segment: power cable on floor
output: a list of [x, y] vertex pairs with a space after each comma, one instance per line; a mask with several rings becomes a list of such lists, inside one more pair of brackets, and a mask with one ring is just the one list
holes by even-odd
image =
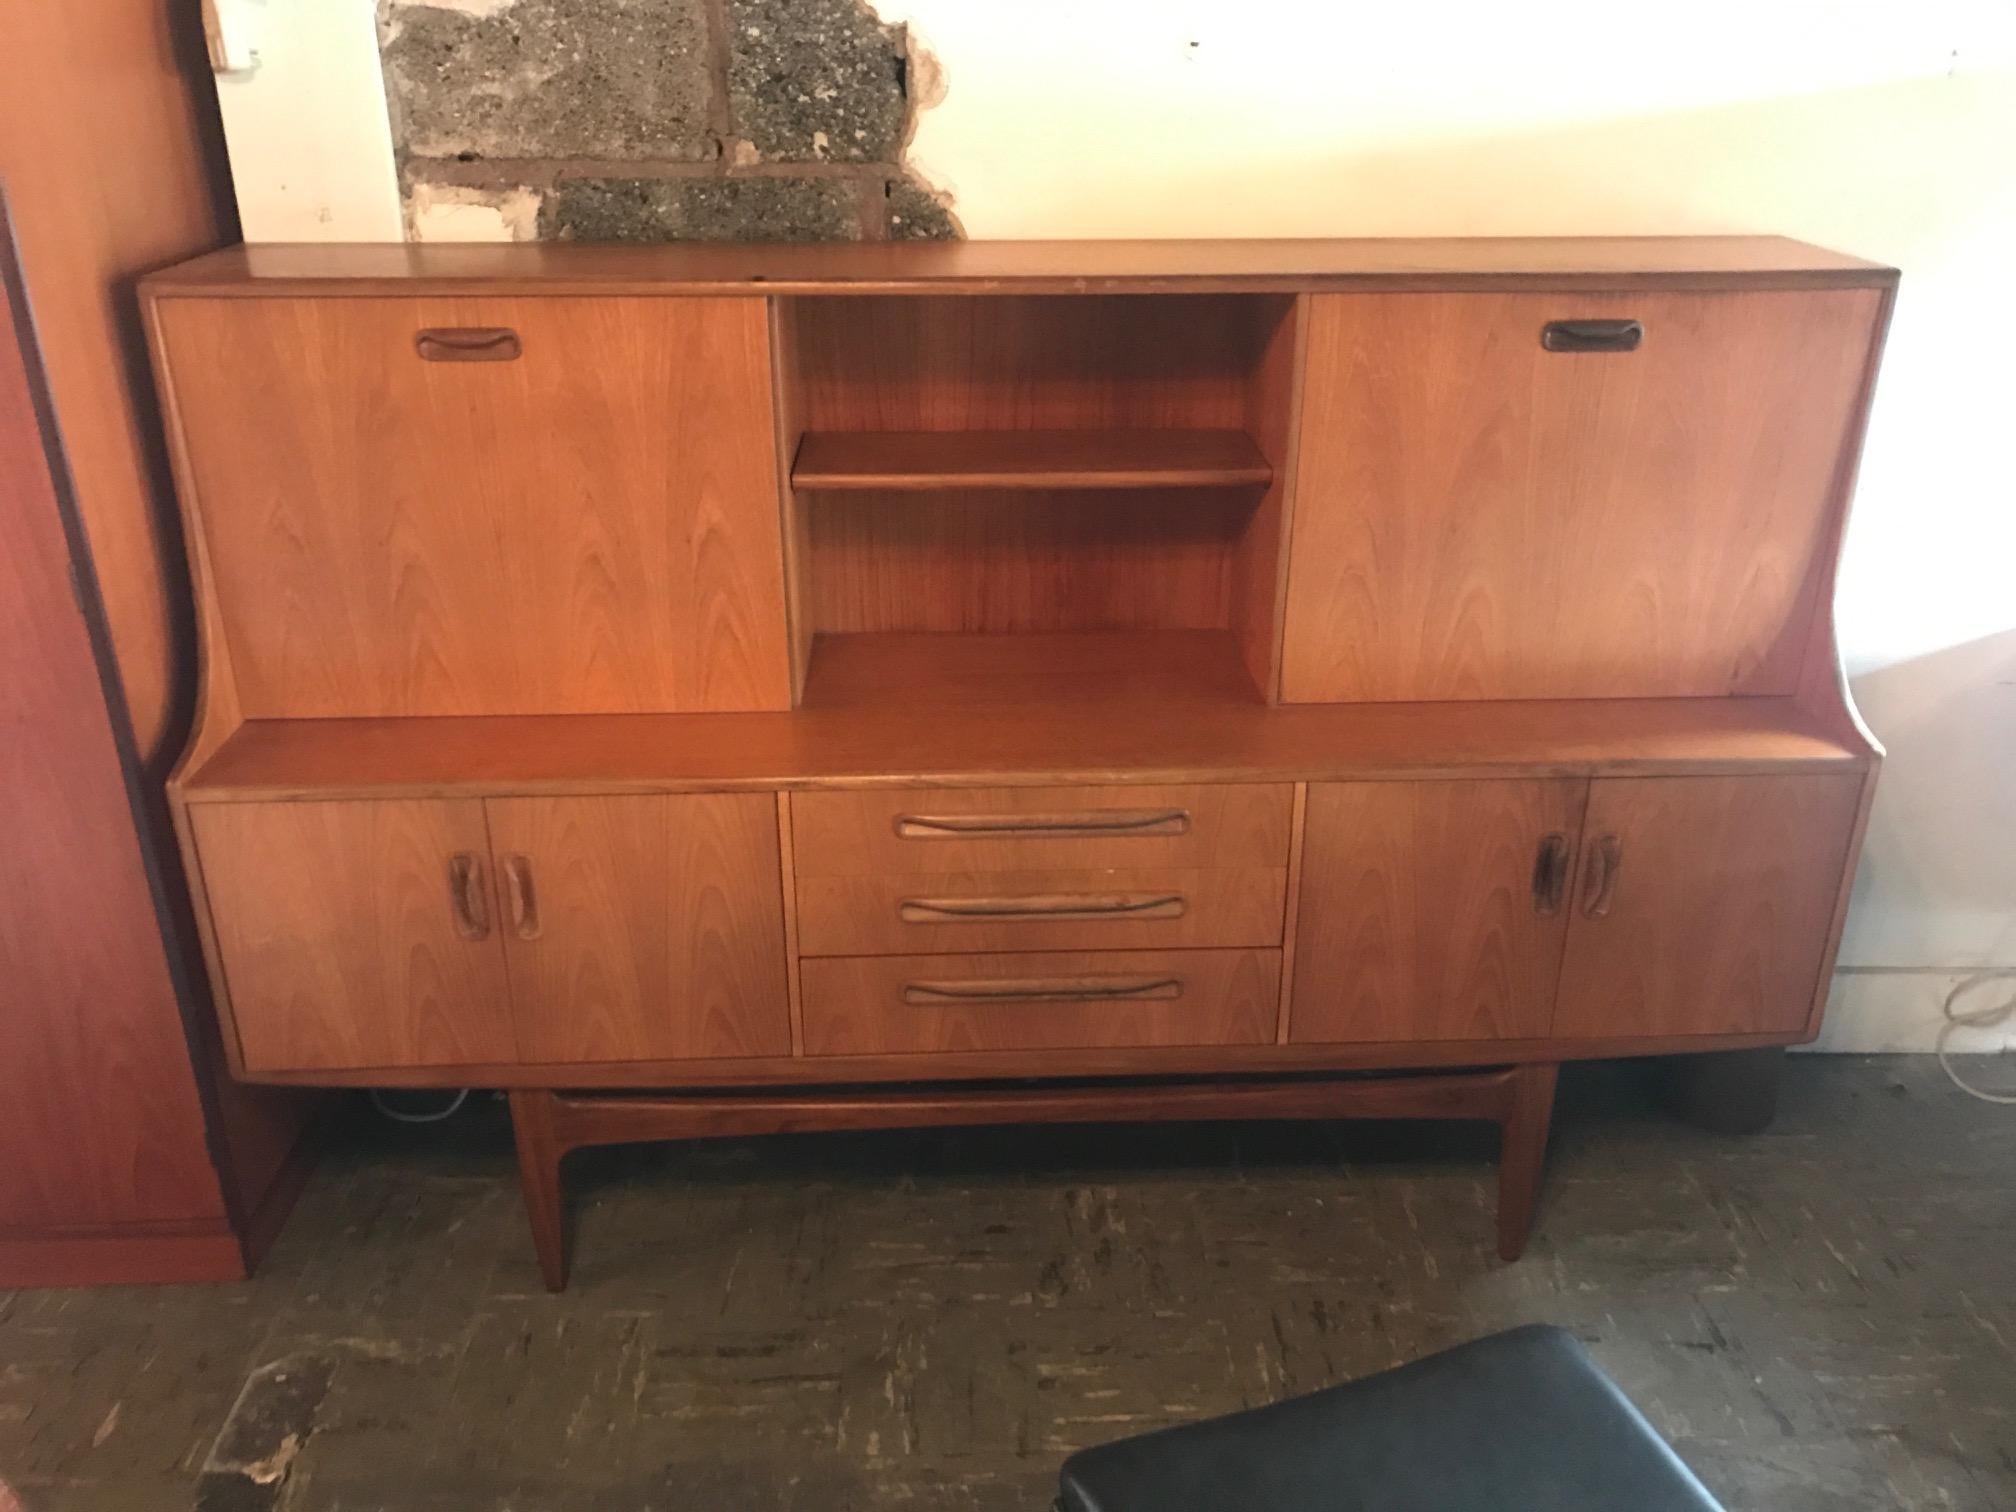
[[2016, 995], [1994, 1006], [1963, 1011], [1958, 1006], [1961, 999], [1979, 987], [1995, 981], [2016, 981], [2016, 969], [2001, 968], [1979, 972], [1956, 983], [1947, 996], [1942, 1007], [1943, 1022], [1936, 1043], [1937, 1058], [1946, 1075], [1959, 1090], [1973, 1098], [1995, 1104], [2016, 1106], [2016, 1092], [1993, 1092], [1972, 1085], [1955, 1070], [1949, 1051], [1949, 1040], [1960, 1029], [1988, 1029], [1996, 1027], [2016, 1016]]

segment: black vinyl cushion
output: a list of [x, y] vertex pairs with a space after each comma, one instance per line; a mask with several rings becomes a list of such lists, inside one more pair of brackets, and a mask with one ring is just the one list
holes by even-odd
[[1572, 1335], [1556, 1327], [1530, 1326], [1504, 1332], [1356, 1382], [1223, 1418], [1154, 1432], [1076, 1453], [1062, 1467], [1060, 1507], [1067, 1512], [1559, 1512], [1723, 1512], [1718, 1504]]

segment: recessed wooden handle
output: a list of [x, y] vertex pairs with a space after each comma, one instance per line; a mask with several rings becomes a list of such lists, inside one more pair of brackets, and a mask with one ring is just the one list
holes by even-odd
[[1022, 979], [973, 979], [951, 982], [917, 981], [905, 983], [901, 999], [908, 1005], [924, 1006], [953, 1003], [1070, 1002], [1172, 1000], [1183, 996], [1183, 979], [1175, 976], [1145, 977], [1093, 975]]
[[424, 360], [435, 361], [484, 362], [514, 360], [521, 355], [522, 347], [518, 333], [510, 328], [469, 328], [424, 328], [415, 335], [415, 349]]
[[477, 855], [464, 852], [449, 857], [448, 870], [452, 910], [458, 934], [465, 940], [482, 941], [490, 936], [490, 924], [483, 862]]
[[504, 857], [502, 861], [510, 923], [514, 935], [521, 940], [534, 940], [540, 936], [541, 926], [530, 859], [524, 855], [514, 853]]
[[1636, 350], [1642, 342], [1644, 331], [1642, 323], [1634, 319], [1553, 320], [1543, 327], [1542, 346], [1548, 352], [1571, 353], [1628, 353]]
[[1558, 913], [1565, 895], [1570, 871], [1570, 848], [1566, 834], [1556, 832], [1544, 836], [1540, 841], [1535, 860], [1532, 882], [1535, 913], [1542, 916], [1552, 916]]
[[905, 839], [932, 839], [990, 836], [1033, 838], [1060, 836], [1176, 835], [1189, 832], [1190, 813], [1179, 809], [1107, 809], [1054, 813], [1010, 814], [904, 814], [895, 819], [895, 834]]
[[1101, 894], [1044, 894], [1010, 897], [942, 898], [906, 898], [899, 903], [899, 917], [906, 923], [942, 923], [986, 919], [1018, 919], [1041, 920], [1123, 918], [1176, 918], [1184, 915], [1188, 903], [1181, 893], [1105, 893]]
[[1621, 840], [1615, 834], [1605, 834], [1597, 839], [1590, 848], [1584, 874], [1583, 897], [1583, 913], [1589, 918], [1601, 918], [1607, 915], [1610, 909], [1621, 864]]

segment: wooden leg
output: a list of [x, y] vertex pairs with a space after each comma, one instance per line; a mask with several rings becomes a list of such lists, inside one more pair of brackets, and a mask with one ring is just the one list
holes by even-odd
[[1498, 1217], [1499, 1254], [1506, 1262], [1518, 1259], [1523, 1252], [1532, 1224], [1544, 1166], [1559, 1068], [1557, 1063], [1533, 1063], [1515, 1068], [1509, 1104], [1501, 1123]]
[[563, 1189], [560, 1168], [565, 1151], [557, 1137], [557, 1097], [550, 1090], [512, 1090], [509, 1099], [522, 1188], [538, 1260], [547, 1290], [557, 1292], [565, 1288], [569, 1272]]

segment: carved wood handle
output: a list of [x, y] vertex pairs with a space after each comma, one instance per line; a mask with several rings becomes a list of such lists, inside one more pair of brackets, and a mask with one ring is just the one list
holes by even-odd
[[419, 330], [414, 339], [416, 352], [423, 360], [468, 362], [511, 361], [521, 356], [522, 345], [517, 332], [509, 328], [468, 328], [431, 328]]
[[508, 909], [513, 933], [521, 940], [535, 940], [541, 935], [541, 925], [530, 859], [525, 855], [513, 853], [505, 856], [502, 861]]
[[922, 1006], [947, 1003], [991, 1003], [1173, 1000], [1183, 996], [1183, 979], [1175, 976], [1145, 977], [1093, 975], [1022, 979], [972, 979], [954, 982], [916, 981], [905, 983], [902, 996], [904, 1004]]
[[1054, 813], [1016, 814], [909, 814], [896, 816], [895, 833], [905, 839], [959, 838], [978, 835], [1035, 838], [1051, 836], [1168, 835], [1188, 833], [1191, 815], [1183, 808], [1157, 810], [1104, 809]]
[[1642, 323], [1634, 319], [1553, 320], [1542, 328], [1542, 346], [1548, 352], [1571, 353], [1626, 353], [1637, 350], [1645, 332]]
[[1583, 913], [1590, 918], [1601, 918], [1607, 915], [1610, 909], [1621, 864], [1621, 840], [1614, 834], [1606, 834], [1599, 837], [1590, 848], [1584, 876], [1583, 897]]
[[1543, 917], [1557, 915], [1564, 899], [1570, 872], [1570, 848], [1566, 834], [1555, 832], [1542, 837], [1537, 851], [1532, 880], [1535, 913]]
[[941, 923], [983, 919], [1017, 919], [1040, 920], [1123, 918], [1180, 918], [1187, 910], [1187, 900], [1182, 893], [1104, 893], [1100, 894], [1039, 894], [1011, 897], [944, 898], [917, 898], [900, 900], [898, 914], [905, 923]]
[[449, 857], [448, 872], [452, 911], [458, 935], [468, 941], [482, 941], [490, 936], [490, 924], [483, 861], [473, 853], [461, 852]]

